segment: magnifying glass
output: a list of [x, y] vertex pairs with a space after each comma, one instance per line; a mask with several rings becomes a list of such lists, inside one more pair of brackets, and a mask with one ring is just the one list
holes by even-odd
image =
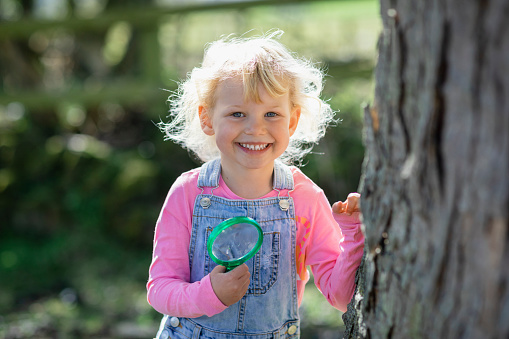
[[210, 256], [214, 262], [225, 267], [229, 271], [242, 264], [254, 256], [261, 247], [263, 240], [263, 233], [261, 228], [257, 222], [253, 219], [248, 217], [234, 217], [224, 221], [214, 228], [207, 242], [207, 249]]

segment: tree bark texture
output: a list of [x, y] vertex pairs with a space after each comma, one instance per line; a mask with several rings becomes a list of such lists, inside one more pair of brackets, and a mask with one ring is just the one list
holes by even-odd
[[361, 184], [363, 220], [366, 238], [365, 256], [359, 270], [357, 291], [344, 318], [349, 338], [509, 338], [509, 1], [505, 0], [392, 0], [381, 0], [383, 27], [378, 47], [379, 53], [376, 74], [375, 100], [372, 107], [365, 107], [365, 137], [366, 153]]

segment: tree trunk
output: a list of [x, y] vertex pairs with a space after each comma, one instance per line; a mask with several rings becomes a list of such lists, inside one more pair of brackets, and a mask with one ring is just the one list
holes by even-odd
[[344, 317], [348, 338], [509, 338], [509, 0], [429, 0], [380, 0], [383, 29], [379, 43], [379, 58], [376, 70], [375, 103], [365, 109], [365, 136], [366, 154], [361, 185], [363, 218], [366, 237], [365, 256], [358, 272], [358, 289]]

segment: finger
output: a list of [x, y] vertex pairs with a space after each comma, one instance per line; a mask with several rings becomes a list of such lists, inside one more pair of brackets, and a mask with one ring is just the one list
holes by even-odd
[[248, 287], [250, 283], [250, 275], [249, 270], [246, 274], [241, 277], [238, 281], [241, 284], [242, 288], [242, 289], [247, 290]]
[[249, 281], [250, 279], [250, 275], [251, 275], [249, 271], [249, 270], [248, 268], [242, 276], [241, 275], [239, 279], [241, 280], [245, 280]]
[[347, 202], [350, 203], [354, 203], [356, 204], [360, 199], [360, 194], [358, 193], [350, 193], [347, 198]]
[[351, 214], [354, 212], [360, 211], [359, 210], [359, 208], [360, 194], [356, 193], [350, 193], [347, 198], [347, 206], [346, 210], [347, 214]]
[[244, 273], [246, 274], [244, 274], [238, 278], [238, 281], [243, 284], [243, 285], [247, 290], [247, 285], [249, 285], [250, 281], [250, 275], [251, 277], [249, 270]]
[[357, 209], [357, 204], [356, 200], [352, 199], [349, 198], [348, 201], [347, 206], [345, 210], [346, 214], [351, 215], [354, 211], [355, 213], [356, 207]]
[[245, 263], [235, 268], [228, 273], [231, 274], [232, 278], [239, 279], [246, 275], [246, 273], [249, 274], [249, 269], [248, 267]]
[[342, 203], [339, 201], [337, 202], [336, 202], [332, 205], [332, 209], [333, 213], [339, 214], [339, 211], [340, 213]]
[[247, 280], [243, 282], [242, 289], [245, 292], [242, 294], [246, 294], [244, 293], [248, 290], [250, 283], [250, 279], [247, 279]]
[[344, 203], [340, 201], [337, 202], [332, 205], [332, 209], [333, 213], [339, 214], [343, 213], [344, 209]]
[[335, 202], [332, 206], [331, 209], [332, 207], [332, 211], [333, 213], [337, 213], [338, 209], [338, 206], [339, 202]]
[[214, 268], [211, 272], [211, 274], [214, 273], [225, 273], [226, 271], [226, 267], [224, 266], [219, 265], [215, 267]]

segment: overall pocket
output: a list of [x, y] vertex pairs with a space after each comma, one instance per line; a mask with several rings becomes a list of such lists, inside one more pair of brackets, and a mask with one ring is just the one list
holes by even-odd
[[259, 252], [247, 263], [250, 268], [251, 276], [251, 281], [247, 293], [249, 295], [261, 295], [266, 293], [274, 284], [277, 280], [280, 254], [280, 232], [264, 232], [264, 238], [262, 246]]

